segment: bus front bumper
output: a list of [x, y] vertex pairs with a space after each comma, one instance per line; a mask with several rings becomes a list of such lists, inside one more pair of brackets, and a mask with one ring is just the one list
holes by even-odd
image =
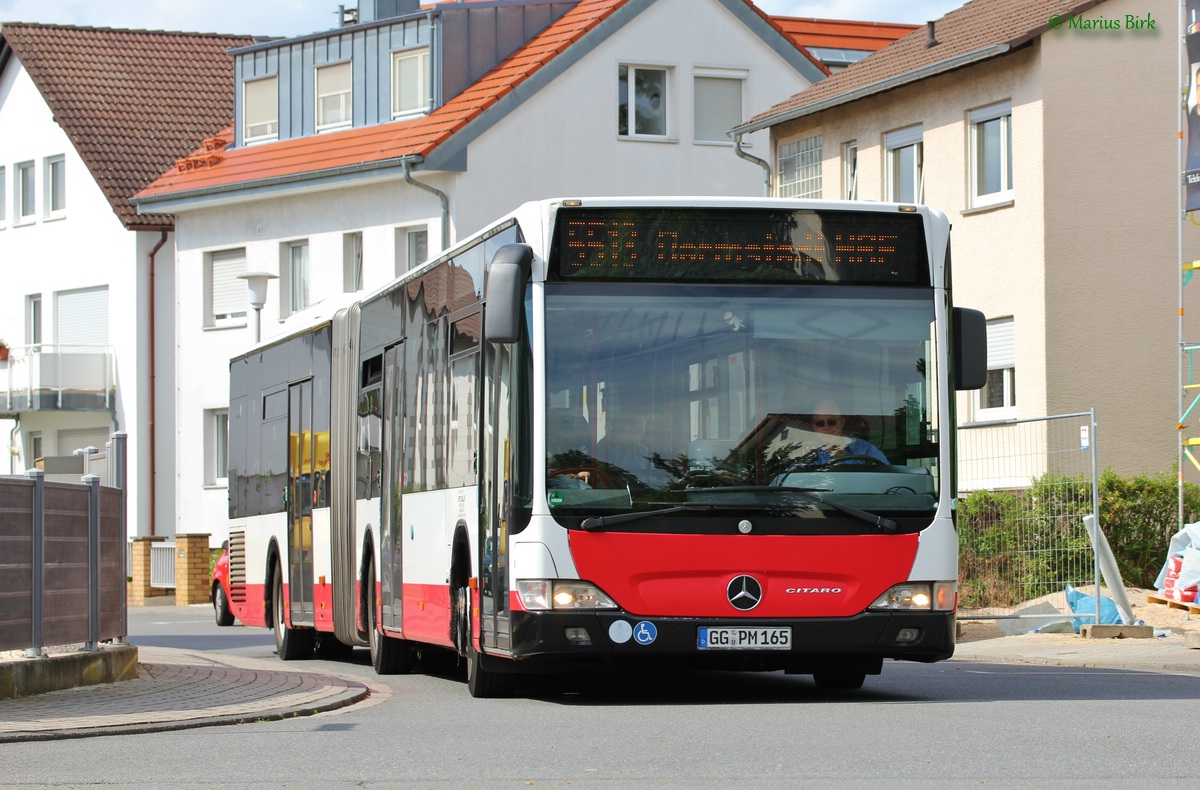
[[[847, 618], [768, 620], [713, 618], [641, 618], [618, 612], [512, 612], [511, 656], [518, 664], [543, 665], [583, 663], [665, 665], [677, 668], [779, 670], [801, 673], [826, 670], [832, 667], [856, 668], [869, 674], [877, 673], [884, 658], [932, 663], [953, 656], [956, 624], [955, 612], [866, 612]], [[758, 637], [753, 647], [731, 647], [715, 643], [717, 633], [747, 642], [747, 637]]]

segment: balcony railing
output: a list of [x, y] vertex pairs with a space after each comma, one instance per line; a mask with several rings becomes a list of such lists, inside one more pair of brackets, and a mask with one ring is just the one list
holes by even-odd
[[16, 413], [40, 411], [98, 411], [111, 410], [115, 393], [115, 354], [112, 346], [94, 345], [64, 345], [44, 344], [10, 347], [8, 361], [0, 361], [0, 413]]

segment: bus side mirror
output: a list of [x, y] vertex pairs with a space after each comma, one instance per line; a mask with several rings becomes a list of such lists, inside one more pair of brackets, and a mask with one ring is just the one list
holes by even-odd
[[502, 247], [497, 251], [488, 270], [484, 324], [486, 341], [496, 344], [512, 343], [517, 341], [520, 335], [525, 288], [532, 271], [533, 250], [530, 246], [522, 244], [510, 244]]
[[975, 390], [984, 386], [987, 378], [987, 340], [985, 316], [981, 311], [964, 308], [953, 308], [952, 322], [954, 358], [955, 386], [956, 390]]

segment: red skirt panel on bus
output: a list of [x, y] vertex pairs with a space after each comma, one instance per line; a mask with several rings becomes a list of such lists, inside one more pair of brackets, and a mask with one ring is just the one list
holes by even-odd
[[[907, 580], [918, 548], [918, 535], [778, 536], [643, 534], [571, 531], [571, 550], [580, 578], [596, 584], [623, 609], [633, 615], [689, 617], [738, 616], [753, 618], [776, 617], [847, 617], [862, 612], [891, 585]], [[732, 608], [727, 595], [728, 582], [743, 574], [755, 577], [764, 588], [761, 604], [745, 612]]]
[[267, 627], [271, 626], [265, 615], [266, 586], [261, 584], [231, 584], [230, 595], [230, 607], [237, 620], [246, 626]]
[[403, 613], [402, 618], [404, 639], [448, 647], [453, 645], [450, 636], [450, 588], [446, 585], [410, 584], [406, 583], [403, 587]]

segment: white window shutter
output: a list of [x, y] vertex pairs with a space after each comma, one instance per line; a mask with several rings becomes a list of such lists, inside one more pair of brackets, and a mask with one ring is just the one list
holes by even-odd
[[58, 292], [56, 296], [56, 342], [61, 345], [108, 345], [108, 287], [102, 287]]

